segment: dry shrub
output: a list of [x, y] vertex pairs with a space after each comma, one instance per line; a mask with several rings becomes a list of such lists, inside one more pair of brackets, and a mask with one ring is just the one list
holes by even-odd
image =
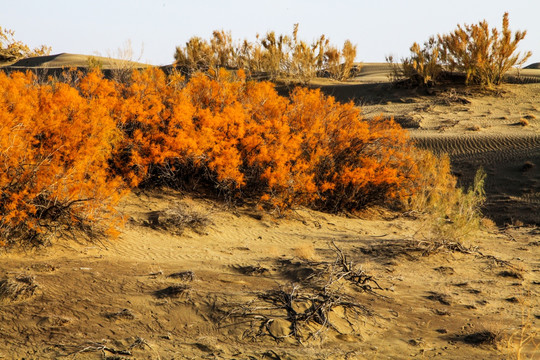
[[477, 24], [460, 26], [450, 34], [439, 35], [439, 42], [442, 49], [441, 58], [442, 62], [452, 70], [454, 69], [464, 72], [466, 77], [466, 84], [474, 83], [487, 86], [500, 84], [503, 80], [504, 74], [514, 66], [522, 66], [531, 55], [531, 51], [523, 55], [516, 53], [518, 43], [525, 38], [526, 31], [516, 31], [513, 35], [509, 27], [508, 13], [504, 13], [501, 32], [495, 28], [491, 29], [485, 20]]
[[25, 275], [20, 275], [12, 279], [8, 279], [0, 280], [0, 303], [8, 303], [20, 301], [23, 301], [31, 297], [37, 292], [38, 286], [33, 276]]
[[411, 48], [411, 56], [402, 60], [402, 65], [395, 64], [391, 56], [386, 59], [393, 67], [393, 80], [399, 80], [406, 79], [416, 86], [421, 85], [430, 85], [437, 82], [444, 71], [457, 71], [463, 73], [465, 77], [465, 84], [477, 84], [483, 86], [497, 85], [502, 82], [506, 73], [514, 66], [522, 66], [531, 55], [531, 51], [524, 54], [516, 52], [519, 42], [524, 39], [527, 31], [517, 31], [513, 34], [509, 27], [508, 12], [503, 15], [502, 30], [490, 29], [486, 21], [471, 25], [458, 25], [457, 29], [448, 34], [438, 35], [437, 38], [432, 37], [421, 47], [415, 42]]
[[12, 61], [24, 58], [32, 57], [37, 56], [49, 55], [51, 51], [51, 48], [44, 45], [42, 45], [38, 48], [30, 49], [28, 45], [25, 44], [20, 41], [15, 40], [14, 36], [15, 32], [9, 29], [3, 28], [0, 25], [0, 61]]
[[481, 207], [485, 201], [484, 184], [486, 174], [482, 169], [478, 170], [472, 187], [467, 191], [456, 187], [456, 180], [450, 171], [450, 162], [448, 156], [444, 155], [439, 157], [428, 152], [421, 151], [421, 157], [417, 163], [420, 171], [423, 175], [419, 181], [420, 187], [415, 196], [411, 197], [407, 205], [409, 209], [423, 213], [425, 221], [418, 233], [428, 240], [443, 244], [459, 244], [468, 239], [480, 229], [482, 220]]
[[188, 228], [197, 233], [201, 233], [205, 227], [211, 224], [208, 214], [202, 213], [189, 208], [186, 206], [180, 204], [163, 211], [155, 211], [150, 213], [147, 225], [153, 228], [166, 230], [177, 235], [181, 235], [187, 227]]
[[395, 65], [392, 55], [387, 57], [387, 62], [392, 65], [394, 81], [399, 81], [406, 78], [414, 86], [428, 86], [436, 83], [443, 69], [440, 60], [440, 51], [439, 46], [435, 38], [431, 37], [422, 47], [416, 42], [410, 47], [411, 56], [402, 60], [402, 65]]
[[306, 84], [320, 73], [325, 72], [335, 79], [344, 80], [350, 77], [356, 55], [356, 46], [347, 39], [341, 51], [330, 45], [329, 40], [322, 34], [318, 40], [311, 43], [298, 39], [298, 24], [294, 24], [292, 36], [280, 34], [270, 30], [263, 36], [257, 35], [257, 40], [254, 44], [246, 40], [239, 42], [234, 42], [230, 32], [222, 31], [213, 31], [213, 37], [208, 41], [198, 37], [191, 38], [184, 47], [176, 47], [175, 64], [189, 74], [199, 71], [216, 73], [219, 68], [244, 70], [248, 77], [257, 77], [262, 74], [271, 80], [289, 81], [299, 83]]
[[211, 68], [212, 62], [212, 50], [207, 41], [199, 37], [192, 37], [186, 44], [184, 48], [178, 46], [174, 55], [175, 61], [175, 65], [186, 69], [186, 71], [191, 72], [202, 70], [205, 71]]
[[8, 76], [0, 72], [0, 182], [0, 238], [12, 243], [25, 239], [36, 243], [44, 241], [48, 235], [69, 233], [75, 230], [91, 231], [89, 225], [101, 223], [106, 231], [113, 220], [114, 206], [123, 193], [121, 179], [110, 174], [108, 164], [113, 148], [119, 141], [121, 135], [111, 114], [111, 109], [116, 106], [118, 98], [112, 83], [103, 79], [98, 73], [91, 73], [79, 82], [80, 91], [64, 83], [37, 84], [34, 75], [16, 72]]
[[536, 326], [530, 308], [522, 309], [520, 326], [514, 331], [510, 335], [507, 340], [506, 347], [506, 352], [510, 358], [518, 360], [527, 359], [534, 359], [540, 348], [540, 343], [539, 339], [540, 333], [540, 328]]
[[316, 260], [318, 259], [314, 246], [311, 244], [304, 244], [304, 245], [296, 247], [294, 250], [294, 255], [303, 260], [311, 261]]
[[[141, 59], [143, 54], [143, 48], [136, 59], [130, 39], [123, 45], [112, 52], [108, 50], [107, 59], [108, 57], [107, 65], [110, 70], [110, 77], [117, 82], [129, 82], [133, 71], [136, 68], [140, 68], [142, 65], [138, 63]], [[98, 65], [97, 67], [101, 69], [100, 63], [96, 64], [89, 58], [89, 65]]]
[[323, 67], [327, 71], [331, 78], [341, 81], [343, 81], [351, 77], [355, 58], [356, 58], [357, 46], [352, 44], [349, 40], [346, 40], [341, 51], [336, 47], [332, 46], [328, 46], [324, 53], [325, 62]]

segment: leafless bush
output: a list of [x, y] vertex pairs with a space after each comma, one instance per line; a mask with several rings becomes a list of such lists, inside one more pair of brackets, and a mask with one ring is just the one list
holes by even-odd
[[21, 301], [25, 300], [33, 296], [36, 292], [38, 288], [38, 285], [35, 281], [35, 277], [28, 275], [20, 275], [12, 279], [8, 279], [0, 280], [0, 303], [5, 303]]
[[[330, 314], [337, 308], [342, 308], [345, 318], [349, 321], [357, 320], [361, 315], [370, 315], [371, 311], [364, 306], [355, 302], [353, 298], [340, 292], [339, 288], [333, 288], [330, 283], [318, 291], [302, 289], [299, 285], [293, 285], [288, 288], [283, 287], [258, 294], [256, 300], [238, 307], [227, 313], [221, 320], [222, 324], [225, 320], [240, 321], [249, 320], [250, 326], [244, 333], [244, 337], [255, 339], [262, 336], [269, 336], [278, 341], [288, 338], [292, 338], [301, 343], [320, 336], [329, 329], [339, 332], [330, 319]], [[277, 332], [272, 326], [280, 321], [287, 328]]]
[[145, 224], [153, 228], [158, 229], [166, 230], [177, 235], [182, 235], [185, 229], [190, 229], [197, 233], [201, 233], [205, 227], [212, 223], [208, 214], [203, 213], [193, 210], [186, 206], [180, 204], [176, 206], [165, 210], [152, 212], [148, 214], [148, 220]]

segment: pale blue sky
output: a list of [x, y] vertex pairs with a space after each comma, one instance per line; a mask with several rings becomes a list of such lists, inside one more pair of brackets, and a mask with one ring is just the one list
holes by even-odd
[[532, 50], [533, 56], [529, 62], [540, 62], [540, 0], [491, 0], [487, 1], [469, 0], [340, 0], [329, 1], [315, 0], [229, 0], [225, 1], [207, 0], [176, 1], [170, 0], [0, 0], [0, 26], [16, 30], [16, 38], [32, 46], [46, 44], [53, 47], [53, 53], [112, 54], [130, 40], [137, 58], [143, 43], [144, 49], [141, 61], [157, 65], [172, 63], [175, 47], [186, 42], [189, 38], [196, 35], [208, 39], [215, 29], [231, 30], [234, 39], [247, 39], [253, 42], [256, 33], [263, 34], [270, 30], [290, 34], [294, 23], [300, 23], [299, 36], [305, 40], [312, 41], [323, 33], [335, 44], [341, 46], [344, 40], [349, 39], [358, 45], [357, 61], [374, 62], [384, 62], [385, 55], [392, 54], [398, 58], [408, 55], [408, 49], [413, 42], [423, 42], [431, 35], [448, 32], [454, 29], [458, 23], [475, 23], [485, 18], [491, 26], [501, 27], [502, 16], [505, 11], [510, 12], [510, 25], [513, 30], [528, 30], [527, 36], [520, 46], [521, 51]]

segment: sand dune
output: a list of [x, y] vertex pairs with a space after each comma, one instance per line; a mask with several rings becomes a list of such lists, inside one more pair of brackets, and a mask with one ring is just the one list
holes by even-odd
[[90, 59], [101, 64], [103, 69], [110, 69], [127, 64], [128, 63], [135, 68], [143, 68], [148, 66], [148, 65], [127, 60], [114, 59], [106, 57], [86, 55], [63, 53], [53, 55], [34, 57], [22, 59], [8, 66], [13, 69], [22, 68], [69, 68], [73, 67], [75, 68], [88, 67]]

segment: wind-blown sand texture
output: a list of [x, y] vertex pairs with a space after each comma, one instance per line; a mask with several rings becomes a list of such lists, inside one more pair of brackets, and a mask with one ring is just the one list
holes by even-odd
[[[406, 125], [419, 146], [449, 154], [461, 184], [468, 185], [479, 165], [488, 171], [486, 215], [497, 221], [500, 227], [488, 226], [467, 244], [478, 248], [470, 254], [445, 251], [428, 254], [429, 246], [419, 234], [427, 225], [417, 218], [399, 216], [374, 208], [359, 216], [332, 215], [298, 208], [284, 220], [248, 207], [228, 208], [225, 204], [169, 190], [132, 193], [118, 207], [128, 220], [118, 239], [92, 243], [58, 240], [46, 249], [13, 251], [0, 255], [0, 358], [13, 359], [104, 359], [404, 359], [408, 358], [483, 359], [515, 358], [515, 351], [506, 340], [518, 337], [522, 324], [538, 345], [540, 308], [540, 83], [504, 85], [498, 92], [473, 93], [464, 88], [425, 90], [395, 89], [388, 84], [386, 64], [366, 64], [357, 79], [343, 84], [319, 78], [314, 84], [341, 100], [352, 100], [361, 105], [366, 118], [383, 113]], [[288, 309], [283, 303], [292, 295], [330, 300], [332, 310], [315, 313], [310, 323], [298, 322], [299, 338], [295, 338], [292, 318], [309, 312], [308, 301], [293, 301]], [[342, 271], [336, 244], [365, 283], [348, 281]], [[539, 350], [529, 343], [523, 350], [523, 357], [532, 358]], [[517, 125], [523, 117], [529, 121], [527, 126]], [[538, 78], [540, 70], [529, 70]]]

